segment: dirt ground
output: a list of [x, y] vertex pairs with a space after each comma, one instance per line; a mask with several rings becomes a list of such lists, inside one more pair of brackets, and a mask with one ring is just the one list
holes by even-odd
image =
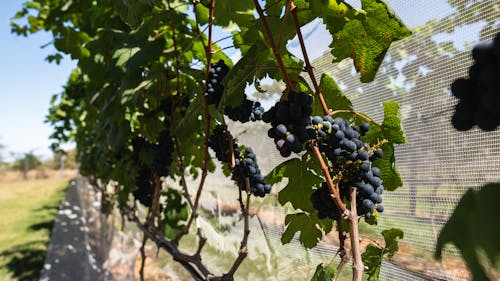
[[[28, 172], [28, 180], [46, 179], [51, 178], [69, 179], [75, 177], [77, 174], [77, 170], [73, 169], [68, 169], [61, 171], [60, 170], [46, 169], [40, 169], [32, 170]], [[0, 171], [0, 182], [13, 182], [23, 180], [23, 173], [20, 171]]]

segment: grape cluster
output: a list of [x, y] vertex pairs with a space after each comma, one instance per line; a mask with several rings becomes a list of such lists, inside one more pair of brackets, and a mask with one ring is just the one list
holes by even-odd
[[[233, 149], [235, 160], [235, 165], [233, 172], [232, 179], [236, 181], [245, 187], [246, 185], [246, 178], [249, 178], [251, 192], [257, 196], [263, 197], [271, 191], [271, 185], [265, 184], [263, 176], [256, 162], [256, 156], [250, 147], [245, 148], [244, 152], [240, 153], [236, 140], [233, 139]], [[224, 163], [229, 164], [231, 160], [231, 151], [229, 145], [229, 141], [232, 137], [223, 125], [217, 125], [209, 139], [209, 147], [213, 149], [218, 160]]]
[[500, 123], [500, 34], [499, 32], [492, 43], [484, 43], [475, 46], [472, 51], [472, 56], [474, 63], [469, 70], [469, 79], [461, 78], [454, 81], [451, 86], [451, 93], [460, 100], [455, 108], [455, 112], [451, 120], [452, 124], [457, 130], [464, 131], [471, 129], [475, 125], [485, 131], [490, 131], [495, 130]]
[[[154, 174], [161, 176], [168, 176], [169, 167], [172, 162], [173, 144], [169, 130], [165, 129], [159, 133], [156, 143], [149, 142], [146, 138], [138, 137], [133, 138], [131, 142], [133, 150], [133, 159], [136, 163], [137, 166], [141, 167], [135, 179], [136, 189], [133, 193], [135, 199], [142, 203], [142, 204], [150, 208], [152, 200], [153, 182]], [[151, 163], [146, 162], [141, 157], [141, 153], [154, 155]]]
[[304, 92], [294, 92], [292, 91], [288, 93], [288, 100], [280, 101], [262, 115], [262, 120], [267, 123], [271, 123], [272, 128], [268, 130], [268, 136], [274, 139], [277, 148], [280, 152], [281, 156], [286, 157], [290, 156], [291, 152], [298, 153], [302, 151], [304, 142], [313, 137], [309, 134], [311, 131], [311, 120], [310, 116], [312, 112], [312, 97]]
[[[250, 147], [246, 147], [243, 155], [237, 152], [238, 156], [235, 160], [235, 167], [233, 173], [232, 179], [236, 181], [241, 182], [245, 184], [246, 178], [248, 178], [250, 182], [250, 186], [252, 193], [256, 196], [263, 197], [271, 191], [271, 185], [264, 182], [264, 177], [261, 172], [256, 162], [256, 156]], [[236, 158], [236, 152], [235, 155]]]
[[[364, 123], [359, 126], [351, 126], [349, 122], [342, 118], [336, 118], [334, 119], [330, 116], [316, 116], [312, 118], [311, 126], [316, 132], [315, 138], [320, 151], [326, 155], [329, 160], [333, 163], [333, 168], [332, 173], [336, 175], [342, 174], [339, 182], [340, 194], [343, 199], [350, 200], [350, 187], [357, 187], [357, 192], [356, 196], [357, 210], [359, 215], [364, 215], [369, 219], [375, 207], [379, 213], [383, 211], [381, 194], [384, 190], [380, 176], [381, 170], [372, 166], [372, 162], [383, 157], [383, 150], [371, 148], [368, 144], [362, 142], [360, 138], [366, 134], [370, 128], [369, 123]], [[329, 192], [324, 183], [321, 189], [317, 189], [311, 198], [313, 205], [318, 210], [318, 214], [321, 218], [334, 216], [339, 214], [337, 207], [333, 208]]]
[[320, 188], [316, 189], [313, 193], [311, 197], [311, 201], [314, 207], [318, 212], [318, 218], [321, 219], [328, 218], [332, 219], [336, 219], [340, 217], [340, 212], [338, 208], [332, 199], [330, 191], [326, 182], [324, 182]]
[[[223, 125], [217, 125], [214, 129], [212, 134], [210, 136], [208, 142], [209, 147], [214, 151], [218, 160], [224, 163], [229, 163], [231, 160], [231, 153], [229, 147], [229, 142], [231, 135], [227, 131]], [[235, 158], [237, 151], [237, 144], [233, 141], [233, 150], [235, 153]]]
[[230, 119], [234, 121], [238, 121], [244, 123], [250, 121], [254, 121], [261, 120], [264, 112], [264, 109], [259, 102], [255, 102], [247, 99], [245, 95], [245, 98], [241, 105], [237, 107], [232, 107], [226, 106], [224, 110], [225, 115], [227, 115]]
[[168, 170], [172, 161], [172, 154], [174, 149], [172, 139], [169, 130], [164, 130], [159, 133], [157, 140], [157, 144], [154, 145], [154, 151], [153, 168], [156, 173], [160, 176], [168, 176]]
[[137, 200], [142, 204], [147, 207], [152, 207], [153, 182], [153, 176], [150, 169], [142, 168], [139, 172], [135, 180], [135, 182], [137, 189], [133, 191], [133, 195], [136, 201]]
[[205, 94], [208, 104], [218, 105], [221, 99], [224, 89], [223, 85], [221, 83], [225, 76], [229, 72], [229, 68], [223, 60], [219, 60], [216, 64], [212, 64], [209, 73], [209, 79], [207, 91]]

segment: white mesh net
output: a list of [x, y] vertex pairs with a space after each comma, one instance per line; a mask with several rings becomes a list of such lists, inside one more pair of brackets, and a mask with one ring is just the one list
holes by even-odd
[[[382, 238], [379, 231], [393, 227], [402, 228], [406, 234], [393, 261], [384, 261], [380, 280], [467, 280], [469, 276], [456, 249], [450, 246], [443, 260], [439, 263], [432, 258], [437, 235], [464, 191], [491, 181], [500, 181], [500, 147], [498, 143], [500, 131], [484, 133], [476, 129], [466, 132], [457, 132], [451, 127], [450, 119], [456, 99], [449, 94], [449, 86], [454, 79], [465, 76], [471, 63], [470, 52], [472, 46], [480, 41], [489, 40], [500, 30], [500, 3], [496, 1], [386, 1], [413, 31], [413, 35], [392, 45], [374, 82], [361, 84], [350, 60], [332, 66], [329, 52], [314, 61], [315, 72], [319, 79], [322, 73], [331, 73], [358, 110], [366, 113], [379, 122], [383, 117], [382, 101], [400, 101], [404, 126], [409, 143], [396, 148], [397, 164], [404, 180], [404, 186], [394, 192], [384, 192], [385, 212], [379, 217], [379, 226], [373, 227], [361, 224], [363, 243]], [[336, 234], [330, 233], [315, 249], [307, 251], [296, 241], [286, 245], [281, 244], [280, 239], [287, 210], [277, 204], [276, 193], [280, 188], [275, 186], [272, 195], [263, 200], [255, 199], [252, 211], [249, 255], [238, 272], [236, 280], [309, 280], [317, 264], [330, 262], [336, 252]], [[237, 212], [235, 186], [219, 172], [208, 177], [205, 194], [209, 198], [202, 202], [203, 212], [201, 225], [210, 240], [209, 249], [202, 258], [222, 273], [236, 255], [241, 235], [241, 222]], [[284, 159], [273, 148], [274, 144], [266, 135], [268, 126], [261, 122], [248, 125], [234, 125], [232, 131], [242, 144], [251, 146], [256, 153], [262, 172], [266, 173]], [[316, 28], [309, 28], [309, 45], [328, 37], [318, 31], [322, 25], [315, 22]], [[348, 267], [343, 280], [349, 280]]]

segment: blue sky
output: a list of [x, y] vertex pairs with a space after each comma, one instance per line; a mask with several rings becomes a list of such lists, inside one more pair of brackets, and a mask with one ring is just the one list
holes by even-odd
[[[52, 40], [50, 34], [40, 33], [26, 37], [19, 37], [10, 33], [9, 19], [22, 7], [23, 0], [10, 0], [3, 3], [0, 13], [0, 143], [6, 146], [3, 155], [8, 157], [10, 152], [21, 153], [32, 151], [37, 155], [50, 157], [51, 153], [48, 147], [50, 143], [48, 137], [51, 131], [50, 127], [43, 122], [48, 111], [50, 97], [54, 94], [60, 92], [71, 70], [75, 67], [76, 63], [68, 58], [64, 59], [60, 65], [50, 64], [44, 60], [47, 55], [52, 53], [54, 49], [50, 46], [43, 49], [39, 48]], [[432, 0], [410, 1], [390, 0], [389, 3], [400, 17], [410, 28], [423, 24], [430, 19], [443, 17], [450, 12], [448, 4], [445, 0]], [[315, 22], [304, 28], [304, 33], [312, 32], [308, 39], [308, 45], [314, 46], [312, 59], [322, 54], [330, 42], [331, 38], [323, 28]], [[298, 45], [292, 41], [289, 45], [292, 52], [300, 55]], [[358, 7], [359, 0], [348, 1]], [[430, 5], [434, 9], [424, 9]], [[317, 27], [313, 33], [312, 27]], [[220, 38], [221, 34], [215, 34]]]
[[71, 70], [75, 67], [76, 63], [66, 59], [59, 65], [49, 63], [43, 60], [47, 55], [52, 53], [54, 49], [50, 47], [43, 49], [39, 48], [51, 40], [50, 34], [37, 34], [27, 37], [19, 37], [10, 33], [9, 19], [21, 8], [24, 1], [18, 0], [12, 0], [3, 2], [0, 11], [0, 132], [0, 143], [6, 146], [3, 156], [9, 156], [10, 152], [21, 153], [33, 150], [35, 154], [49, 157], [51, 153], [48, 147], [50, 143], [48, 137], [51, 131], [49, 126], [43, 122], [48, 111], [50, 97], [54, 94], [60, 92]]

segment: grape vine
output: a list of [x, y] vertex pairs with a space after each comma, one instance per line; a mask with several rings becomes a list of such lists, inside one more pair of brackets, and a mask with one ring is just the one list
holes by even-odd
[[[141, 280], [145, 262], [144, 245], [150, 240], [168, 253], [188, 271], [195, 280], [234, 280], [234, 275], [247, 256], [251, 197], [262, 197], [273, 192], [272, 184], [284, 177], [289, 177], [288, 184], [277, 195], [282, 206], [289, 201], [297, 212], [287, 215], [282, 241], [291, 241], [296, 233], [321, 228], [316, 234], [298, 240], [306, 247], [314, 247], [323, 234], [330, 232], [336, 222], [341, 246], [349, 236], [351, 255], [341, 255], [343, 264], [352, 255], [353, 265], [353, 280], [360, 281], [364, 271], [357, 223], [361, 215], [372, 222], [383, 211], [381, 195], [384, 189], [393, 190], [400, 186], [401, 179], [394, 163], [394, 145], [405, 143], [397, 103], [384, 103], [384, 119], [382, 125], [356, 111], [332, 78], [325, 74], [317, 81], [300, 28], [316, 19], [322, 19], [334, 39], [332, 51], [336, 63], [350, 57], [363, 82], [369, 82], [374, 78], [382, 58], [392, 42], [408, 36], [410, 32], [382, 0], [362, 0], [360, 10], [342, 1], [237, 1], [230, 3], [226, 0], [188, 1], [104, 1], [97, 6], [84, 3], [34, 0], [16, 15], [15, 19], [30, 18], [26, 26], [13, 22], [13, 31], [21, 35], [49, 29], [52, 33], [57, 52], [48, 59], [55, 60], [64, 53], [78, 61], [78, 67], [71, 75], [63, 92], [54, 99], [48, 119], [54, 129], [54, 150], [67, 141], [74, 141], [77, 145], [81, 174], [104, 183], [113, 182], [119, 187], [105, 197], [116, 198], [116, 208], [143, 231]], [[201, 254], [208, 239], [199, 227], [200, 203], [207, 178], [214, 170], [209, 146], [224, 168], [231, 170], [230, 177], [236, 184], [243, 228], [239, 252], [225, 273], [216, 276], [202, 260]], [[243, 123], [261, 120], [271, 125], [267, 132], [281, 155], [289, 158], [264, 177], [257, 163], [257, 156], [250, 147], [239, 146], [226, 125], [227, 119]], [[283, 82], [287, 85], [280, 100], [266, 112], [260, 103], [249, 99], [245, 93], [246, 84], [261, 83], [265, 78]], [[229, 27], [237, 27], [231, 36], [233, 46], [221, 49], [213, 40], [215, 27]], [[182, 248], [180, 241], [195, 229], [197, 249], [190, 251]], [[304, 61], [294, 56], [285, 45], [297, 35]], [[242, 57], [235, 65], [224, 51], [229, 48], [239, 49]], [[168, 177], [180, 185], [165, 188], [162, 183]], [[199, 180], [193, 192], [188, 183], [188, 175]], [[139, 216], [137, 201], [147, 209], [146, 217]], [[372, 279], [377, 277], [370, 270], [366, 272]], [[348, 224], [348, 229], [342, 229], [342, 220]], [[371, 254], [367, 251], [363, 256], [369, 259]]]

